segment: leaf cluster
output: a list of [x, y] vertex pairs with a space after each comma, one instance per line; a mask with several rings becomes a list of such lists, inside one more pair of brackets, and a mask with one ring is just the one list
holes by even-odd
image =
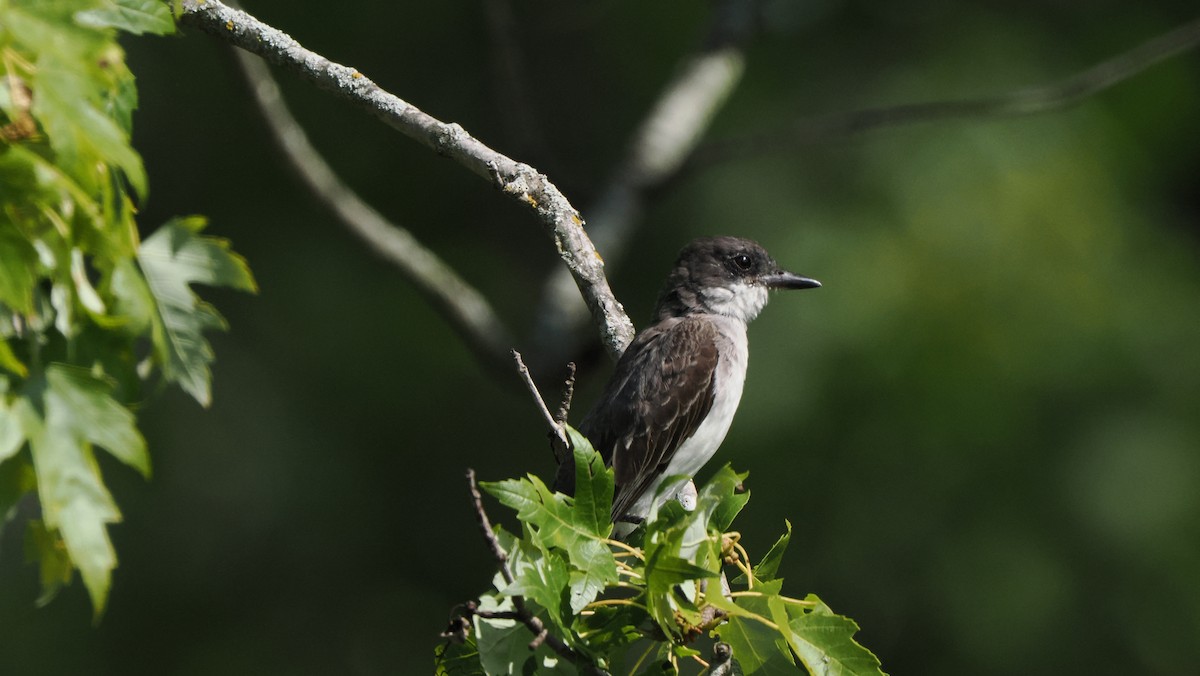
[[[552, 491], [535, 475], [480, 486], [515, 513], [522, 527], [519, 536], [496, 527], [509, 575], [497, 574], [493, 588], [468, 607], [467, 620], [437, 651], [437, 673], [451, 675], [557, 672], [664, 673], [697, 672], [763, 674], [882, 674], [877, 658], [852, 638], [858, 627], [851, 619], [835, 614], [813, 594], [801, 599], [784, 596], [777, 572], [791, 535], [791, 525], [755, 566], [749, 565], [749, 555], [729, 527], [750, 498], [740, 487], [746, 476], [724, 466], [699, 491], [695, 508], [689, 511], [673, 500], [664, 502], [624, 541], [614, 539], [609, 517], [614, 486], [612, 471], [579, 433], [570, 430], [576, 465], [576, 493], [573, 498]], [[574, 653], [568, 659], [537, 640], [515, 610], [523, 606]], [[715, 642], [722, 643], [720, 665], [703, 659]]]
[[209, 403], [212, 351], [202, 332], [225, 325], [219, 314], [191, 291], [191, 283], [222, 285], [252, 291], [256, 285], [244, 261], [221, 240], [202, 236], [202, 217], [173, 218], [142, 242], [136, 223], [136, 202], [145, 200], [149, 188], [141, 157], [130, 143], [132, 115], [137, 106], [137, 87], [116, 38], [119, 32], [165, 34], [175, 31], [169, 6], [156, 0], [0, 0], [0, 526], [22, 514], [36, 516], [25, 526], [27, 556], [40, 564], [45, 601], [79, 569], [98, 615], [103, 609], [116, 559], [106, 528], [121, 515], [102, 478], [94, 449], [100, 448], [147, 477], [151, 464], [132, 409], [149, 383], [176, 383], [204, 406]]

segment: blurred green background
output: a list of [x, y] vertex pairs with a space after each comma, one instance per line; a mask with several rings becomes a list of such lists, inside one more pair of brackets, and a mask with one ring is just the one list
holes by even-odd
[[[1068, 111], [1030, 118], [923, 124], [724, 164], [673, 186], [651, 205], [622, 264], [608, 269], [615, 291], [641, 326], [675, 252], [695, 235], [738, 234], [759, 239], [784, 266], [824, 281], [821, 291], [777, 297], [750, 331], [753, 354], [742, 409], [717, 460], [750, 472], [753, 497], [739, 524], [751, 553], [763, 553], [790, 519], [796, 530], [784, 570], [792, 594], [814, 593], [863, 625], [859, 637], [893, 674], [1200, 674], [1200, 54], [1190, 51]], [[156, 464], [151, 483], [107, 458], [101, 462], [126, 519], [112, 530], [120, 559], [107, 615], [96, 628], [80, 583], [38, 610], [36, 573], [10, 537], [0, 552], [0, 674], [373, 674], [426, 672], [452, 606], [487, 587], [493, 568], [473, 522], [462, 474], [471, 465], [485, 480], [553, 470], [539, 419], [515, 377], [488, 375], [408, 283], [339, 225], [299, 183], [274, 149], [226, 48], [195, 30], [180, 38], [125, 40], [142, 93], [134, 140], [145, 156], [153, 191], [140, 219], [147, 231], [173, 214], [201, 213], [249, 259], [262, 290], [256, 297], [206, 290], [233, 326], [213, 339], [218, 357], [211, 411], [171, 390], [139, 412]], [[525, 147], [511, 134], [482, 3], [304, 3], [258, 0], [248, 9], [331, 59], [357, 67], [386, 89], [547, 173], [585, 213], [662, 85], [706, 33], [708, 2], [514, 2], [526, 89], [545, 147]], [[1195, 0], [1007, 2], [772, 0], [749, 50], [745, 78], [714, 123], [714, 138], [770, 128], [799, 115], [994, 93], [1059, 79], [1196, 17]], [[284, 92], [314, 141], [350, 184], [480, 286], [529, 348], [528, 330], [543, 277], [559, 263], [534, 216], [484, 182], [289, 74], [281, 75]], [[580, 377], [577, 421], [608, 372], [593, 348]]]

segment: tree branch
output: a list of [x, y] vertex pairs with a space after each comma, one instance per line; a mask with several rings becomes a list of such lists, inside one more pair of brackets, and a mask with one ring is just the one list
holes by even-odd
[[583, 219], [566, 198], [543, 174], [494, 150], [468, 134], [459, 124], [442, 122], [381, 88], [355, 69], [335, 63], [307, 49], [286, 34], [216, 0], [183, 0], [180, 24], [191, 26], [297, 73], [319, 87], [352, 102], [410, 138], [432, 150], [450, 158], [535, 211], [575, 281], [610, 353], [617, 356], [633, 336], [633, 327], [619, 302], [615, 299], [604, 275], [604, 264], [583, 228]]
[[1161, 62], [1197, 46], [1200, 42], [1200, 18], [1155, 37], [1133, 48], [1059, 81], [984, 98], [927, 102], [886, 107], [869, 108], [851, 112], [801, 118], [783, 127], [767, 132], [708, 142], [698, 149], [682, 172], [689, 174], [719, 163], [748, 156], [779, 152], [879, 129], [910, 124], [956, 119], [1018, 117], [1065, 109], [1126, 80]]
[[508, 349], [513, 343], [508, 330], [482, 295], [405, 229], [389, 221], [346, 186], [309, 141], [305, 132], [289, 111], [267, 66], [260, 60], [241, 50], [235, 50], [237, 60], [249, 84], [259, 108], [276, 143], [310, 189], [345, 225], [377, 254], [400, 270], [449, 322], [479, 359], [497, 369], [507, 366]]
[[[622, 258], [634, 226], [641, 218], [649, 189], [664, 182], [680, 169], [740, 80], [744, 69], [743, 44], [750, 31], [757, 2], [753, 0], [726, 0], [715, 9], [709, 36], [702, 47], [684, 60], [634, 134], [626, 155], [589, 213], [589, 233], [598, 249], [603, 250], [609, 264]], [[557, 363], [576, 348], [576, 334], [585, 317], [578, 303], [578, 293], [567, 275], [555, 268], [546, 281], [536, 319], [537, 353], [552, 363]]]

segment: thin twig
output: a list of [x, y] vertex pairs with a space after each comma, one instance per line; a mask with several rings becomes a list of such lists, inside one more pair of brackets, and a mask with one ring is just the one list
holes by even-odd
[[565, 379], [559, 406], [554, 417], [555, 421], [561, 424], [565, 424], [568, 418], [572, 402], [576, 375], [576, 364], [568, 361], [567, 366], [568, 373]]
[[507, 583], [512, 584], [515, 578], [507, 562], [507, 556], [496, 535], [484, 508], [482, 502], [482, 496], [478, 488], [474, 469], [468, 469], [466, 475], [478, 526], [493, 556], [497, 562], [501, 573]]
[[473, 612], [474, 615], [487, 619], [503, 619], [520, 620], [520, 614], [515, 611], [488, 611], [476, 609]]
[[959, 119], [1018, 117], [1065, 109], [1139, 74], [1152, 66], [1200, 45], [1200, 18], [1159, 35], [1133, 48], [1059, 81], [984, 98], [939, 101], [871, 108], [850, 112], [802, 118], [781, 128], [756, 134], [711, 141], [698, 148], [682, 172], [690, 174], [715, 164], [743, 157], [793, 150], [797, 147], [825, 142], [883, 128], [926, 122]]
[[496, 367], [507, 364], [507, 349], [512, 342], [507, 329], [484, 297], [433, 252], [425, 247], [407, 230], [389, 221], [346, 186], [310, 142], [304, 130], [290, 112], [268, 67], [259, 59], [242, 50], [235, 50], [237, 61], [250, 85], [255, 100], [275, 141], [300, 176], [321, 202], [325, 204], [349, 230], [368, 244], [374, 252], [396, 267], [438, 310], [483, 363]]
[[570, 446], [563, 423], [557, 420], [550, 412], [536, 385], [533, 380], [528, 368], [524, 362], [520, 353], [512, 348], [511, 355], [517, 366], [518, 371], [550, 429], [555, 447], [555, 454], [561, 461], [562, 455]]
[[535, 211], [580, 290], [610, 354], [618, 356], [632, 338], [634, 329], [623, 308], [613, 295], [604, 274], [604, 264], [583, 228], [583, 219], [558, 188], [534, 168], [495, 151], [465, 131], [459, 124], [442, 122], [376, 85], [358, 70], [331, 61], [307, 49], [285, 33], [217, 0], [183, 0], [180, 21], [297, 73], [316, 85], [363, 108], [396, 130], [432, 150], [451, 159], [502, 190], [506, 194]]

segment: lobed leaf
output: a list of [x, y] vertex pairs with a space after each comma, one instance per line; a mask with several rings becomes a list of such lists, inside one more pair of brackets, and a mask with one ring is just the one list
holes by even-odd
[[52, 600], [60, 589], [70, 583], [75, 568], [61, 536], [56, 532], [49, 530], [41, 519], [33, 519], [26, 523], [25, 555], [27, 561], [39, 563], [39, 578], [42, 592], [37, 601], [37, 606], [44, 606]]
[[601, 537], [608, 537], [612, 530], [611, 515], [611, 507], [614, 494], [614, 479], [613, 470], [605, 466], [603, 459], [592, 447], [589, 441], [575, 429], [568, 426], [567, 431], [571, 443], [576, 473], [575, 492], [573, 502], [577, 523]]
[[770, 619], [772, 614], [769, 598], [778, 596], [782, 586], [782, 581], [774, 581], [756, 585], [755, 591], [762, 595], [740, 597], [733, 602], [718, 595], [708, 601], [729, 613], [729, 619], [713, 632], [723, 641], [730, 644], [734, 656], [745, 674], [760, 674], [766, 676], [802, 673], [793, 658], [781, 627]]
[[817, 604], [811, 611], [798, 606], [792, 606], [788, 608], [789, 618], [787, 637], [791, 648], [810, 673], [833, 676], [858, 676], [863, 675], [882, 676], [881, 664], [876, 656], [852, 638], [859, 628], [853, 620], [833, 613], [814, 595], [810, 595], [805, 599]]
[[111, 384], [83, 369], [54, 363], [46, 371], [47, 387], [45, 397], [48, 421], [53, 414], [59, 423], [80, 439], [100, 446], [121, 461], [137, 470], [148, 479], [150, 474], [150, 462], [144, 439], [138, 431], [133, 414], [110, 396]]
[[38, 59], [36, 73], [30, 85], [36, 93], [32, 113], [41, 124], [61, 166], [78, 182], [89, 191], [99, 190], [101, 176], [96, 172], [97, 161], [113, 165], [121, 169], [138, 195], [145, 200], [148, 183], [141, 157], [131, 146], [128, 133], [111, 117], [103, 112], [95, 84], [80, 67], [79, 60], [51, 52], [43, 52]]
[[792, 532], [791, 522], [785, 519], [786, 531], [772, 546], [757, 566], [753, 570], [756, 578], [762, 580], [770, 580], [775, 578], [780, 564], [788, 546]]
[[203, 335], [205, 329], [225, 327], [224, 321], [214, 308], [200, 300], [189, 287], [194, 283], [223, 286], [253, 292], [258, 289], [243, 258], [231, 251], [226, 240], [199, 235], [205, 224], [203, 217], [174, 218], [161, 227], [140, 246], [136, 257], [156, 306], [153, 324], [152, 340], [166, 378], [177, 383], [204, 407], [211, 402], [211, 374], [209, 366], [214, 359], [211, 347]]

